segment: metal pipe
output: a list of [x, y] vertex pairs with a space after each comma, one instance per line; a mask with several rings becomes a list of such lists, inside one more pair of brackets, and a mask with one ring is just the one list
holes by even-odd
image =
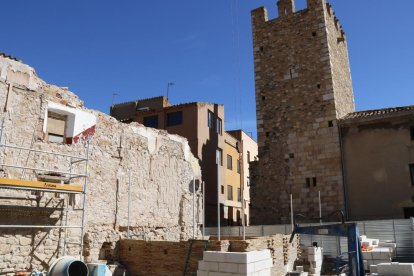
[[[65, 222], [64, 226], [67, 226], [68, 218], [68, 212], [70, 196], [68, 194], [66, 198], [66, 203], [65, 218]], [[67, 229], [65, 229], [64, 244], [63, 252], [63, 256], [67, 255], [66, 254], [67, 244], [67, 235], [68, 237]]]
[[319, 212], [320, 224], [322, 224], [322, 215], [321, 200], [321, 193], [322, 192], [318, 191], [318, 195], [319, 207]]
[[[79, 160], [71, 161], [71, 164], [75, 164], [78, 163], [83, 162], [86, 160], [81, 159]], [[71, 158], [73, 158], [72, 156]]]
[[244, 192], [242, 192], [242, 237], [244, 241], [246, 238], [245, 231], [246, 233], [245, 226], [245, 215], [244, 211], [245, 207]]
[[74, 176], [85, 177], [88, 175], [82, 174], [72, 173], [63, 171], [59, 171], [44, 169], [38, 168], [28, 167], [13, 165], [4, 164], [0, 164], [0, 166], [8, 167], [13, 168], [20, 169], [24, 169], [37, 171], [52, 172], [62, 174], [66, 174], [70, 176]]
[[88, 169], [89, 159], [90, 139], [90, 135], [88, 135], [86, 153], [85, 172], [84, 184], [83, 189], [83, 203], [82, 222], [81, 234], [80, 256], [80, 260], [82, 260], [83, 254], [83, 241], [84, 229], [86, 214], [86, 206], [85, 208], [87, 197], [87, 181]]
[[291, 193], [290, 195], [290, 201], [291, 217], [291, 222], [292, 232], [294, 229], [294, 222], [293, 207], [293, 197]]
[[193, 176], [193, 182], [192, 180], [193, 188], [193, 239], [195, 239], [195, 233], [196, 229], [195, 220], [195, 191], [196, 193], [195, 188], [195, 179]]
[[203, 180], [202, 185], [203, 199], [202, 203], [203, 213], [203, 240], [205, 236], [205, 226], [206, 228], [205, 223], [205, 183]]
[[130, 239], [130, 213], [131, 195], [131, 169], [129, 169], [128, 178], [129, 178], [128, 183], [128, 211], [127, 228], [127, 238]]
[[219, 153], [220, 152], [216, 151], [216, 155], [217, 171], [217, 223], [218, 237], [219, 242], [221, 238], [220, 219], [220, 166], [219, 157]]
[[343, 136], [341, 127], [338, 123], [337, 125], [338, 131], [338, 135], [340, 150], [342, 179], [342, 184], [343, 194], [345, 214], [346, 220], [349, 220], [349, 212], [348, 195], [347, 182], [346, 169], [347, 171], [345, 160], [345, 154], [344, 149]]
[[16, 146], [12, 145], [8, 145], [0, 143], [0, 147], [3, 147], [17, 149], [26, 150], [31, 152], [35, 152], [54, 155], [58, 156], [69, 157], [70, 157], [85, 161], [86, 161], [86, 158], [72, 155], [57, 153], [49, 151], [45, 151], [33, 149], [25, 147]]
[[[319, 211], [320, 225], [322, 225], [322, 214], [321, 199], [321, 193], [319, 189], [318, 193], [319, 207]], [[321, 245], [323, 249], [324, 246], [324, 238], [325, 237], [321, 236]]]
[[0, 145], [2, 145], [3, 132], [4, 126], [4, 116], [2, 119], [2, 123], [0, 133]]
[[21, 228], [23, 229], [28, 228], [26, 229], [34, 228], [34, 229], [38, 228], [43, 229], [60, 228], [82, 228], [82, 226], [70, 226], [52, 225], [0, 225], [0, 228]]
[[70, 180], [69, 178], [69, 183], [71, 180], [71, 176], [70, 176], [72, 173], [72, 166], [73, 168], [72, 159], [73, 159], [71, 156], [70, 160], [70, 164], [69, 175]]
[[244, 189], [244, 171], [243, 152], [243, 140], [241, 139], [239, 143], [240, 147], [238, 147], [239, 155], [239, 165], [240, 171], [239, 169], [240, 179], [240, 186], [241, 200], [242, 206], [241, 206], [242, 226], [242, 237], [244, 241], [245, 239], [245, 227], [246, 223], [245, 218], [245, 208]]

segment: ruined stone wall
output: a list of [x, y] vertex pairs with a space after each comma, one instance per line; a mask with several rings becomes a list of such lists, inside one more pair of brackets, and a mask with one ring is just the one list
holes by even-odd
[[[84, 236], [85, 246], [83, 251], [86, 261], [104, 260], [114, 260], [118, 258], [118, 244], [120, 237], [126, 237], [128, 210], [128, 173], [131, 169], [131, 238], [136, 239], [177, 241], [190, 239], [193, 234], [192, 210], [193, 194], [191, 180], [201, 178], [198, 161], [191, 153], [186, 139], [175, 135], [170, 135], [163, 131], [146, 128], [136, 123], [125, 125], [102, 113], [84, 108], [78, 97], [66, 89], [46, 84], [38, 78], [33, 71], [29, 78], [13, 83], [3, 72], [0, 81], [0, 106], [2, 111], [0, 123], [4, 118], [3, 143], [43, 150], [82, 156], [86, 155], [86, 144], [80, 143], [71, 145], [50, 143], [44, 139], [43, 126], [48, 101], [83, 110], [95, 114], [98, 122], [95, 128], [95, 133], [90, 140], [88, 172], [86, 226]], [[13, 273], [17, 271], [46, 270], [52, 261], [62, 255], [64, 232], [58, 229], [8, 229], [0, 230], [0, 274]], [[0, 189], [0, 223], [5, 224], [59, 225], [64, 222], [65, 216], [64, 208], [68, 198], [64, 195]], [[0, 159], [2, 163], [55, 170], [68, 170], [70, 160], [65, 157], [57, 157], [19, 150], [0, 148]], [[36, 176], [33, 171], [3, 167], [1, 171], [3, 177], [35, 180]], [[68, 223], [74, 225], [81, 225], [81, 211], [69, 212]], [[17, 62], [13, 65], [0, 61], [1, 71], [19, 71]], [[71, 243], [79, 243], [79, 229], [68, 229]], [[82, 194], [71, 199], [70, 210], [78, 208], [82, 205]], [[75, 244], [68, 244], [67, 255], [79, 256], [79, 246]], [[85, 168], [83, 163], [74, 164], [73, 172], [83, 173]], [[196, 197], [196, 209], [200, 210], [200, 197]], [[28, 86], [29, 81], [38, 85]], [[197, 211], [197, 221], [201, 214]], [[196, 236], [200, 234], [197, 228]]]
[[354, 110], [352, 89], [345, 37], [331, 8], [322, 0], [308, 0], [308, 8], [294, 13], [293, 0], [278, 1], [280, 17], [269, 21], [265, 7], [252, 11], [256, 92], [256, 102], [258, 133], [259, 161], [253, 172], [252, 179], [251, 199], [252, 203], [251, 214], [253, 224], [272, 224], [290, 221], [290, 194], [293, 195], [294, 213], [301, 213], [309, 217], [318, 217], [318, 191], [321, 191], [323, 215], [344, 208], [343, 187], [339, 137], [336, 119]]

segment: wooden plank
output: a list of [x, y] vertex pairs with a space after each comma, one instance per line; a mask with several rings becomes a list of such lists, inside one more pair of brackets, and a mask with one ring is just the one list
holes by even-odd
[[77, 193], [81, 193], [83, 190], [83, 186], [78, 184], [63, 184], [47, 182], [39, 181], [25, 180], [5, 178], [0, 178], [0, 186], [7, 188], [20, 188], [31, 189], [35, 190], [38, 189], [56, 191], [68, 192]]

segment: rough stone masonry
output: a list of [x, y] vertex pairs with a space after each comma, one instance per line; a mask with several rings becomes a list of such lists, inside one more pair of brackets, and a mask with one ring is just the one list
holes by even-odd
[[344, 208], [344, 195], [339, 133], [336, 121], [354, 110], [354, 101], [347, 46], [345, 34], [331, 6], [323, 0], [308, 0], [306, 9], [295, 12], [294, 0], [280, 0], [278, 3], [279, 17], [269, 21], [266, 8], [260, 8], [252, 11], [257, 120], [258, 132], [259, 160], [252, 171], [251, 206], [251, 218], [253, 224], [272, 224], [290, 221], [290, 193], [293, 197], [293, 208], [295, 213], [301, 213], [309, 217], [319, 217], [318, 191], [321, 192], [323, 215]]
[[[67, 89], [48, 84], [39, 78], [33, 69], [15, 59], [0, 54], [0, 103], [2, 112], [0, 121], [4, 120], [3, 143], [40, 150], [44, 150], [75, 155], [85, 155], [85, 143], [67, 144], [46, 142], [43, 124], [47, 113], [46, 109], [49, 102], [95, 114], [97, 121], [90, 145], [90, 160], [88, 170], [86, 225], [83, 253], [87, 261], [108, 260], [116, 259], [119, 238], [126, 236], [128, 208], [128, 172], [131, 168], [131, 199], [132, 209], [130, 222], [132, 239], [177, 241], [190, 239], [193, 233], [191, 181], [201, 177], [198, 161], [191, 153], [186, 139], [175, 135], [170, 135], [163, 131], [146, 128], [136, 123], [125, 125], [103, 113], [86, 109], [80, 99]], [[18, 229], [9, 228], [0, 230], [0, 274], [7, 275], [17, 271], [46, 270], [53, 260], [62, 255], [63, 230], [57, 229]], [[62, 208], [65, 204], [66, 197], [56, 194], [0, 189], [0, 224], [31, 224], [60, 225], [64, 217]], [[68, 166], [68, 160], [63, 157], [57, 157], [31, 152], [0, 148], [0, 158], [2, 163], [57, 170], [65, 170]], [[2, 177], [37, 180], [33, 171], [1, 167]], [[69, 212], [69, 224], [80, 225], [80, 211]], [[79, 229], [69, 229], [70, 243], [79, 242]], [[68, 255], [79, 256], [79, 245], [68, 244]], [[72, 199], [69, 209], [78, 208], [82, 199], [79, 195]], [[72, 171], [82, 173], [83, 168], [79, 165]]]

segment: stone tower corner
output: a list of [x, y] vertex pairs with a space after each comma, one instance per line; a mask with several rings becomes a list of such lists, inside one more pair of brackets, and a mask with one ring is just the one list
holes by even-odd
[[268, 15], [267, 10], [265, 7], [261, 7], [251, 11], [252, 23], [253, 27], [256, 26], [263, 24], [268, 21]]

